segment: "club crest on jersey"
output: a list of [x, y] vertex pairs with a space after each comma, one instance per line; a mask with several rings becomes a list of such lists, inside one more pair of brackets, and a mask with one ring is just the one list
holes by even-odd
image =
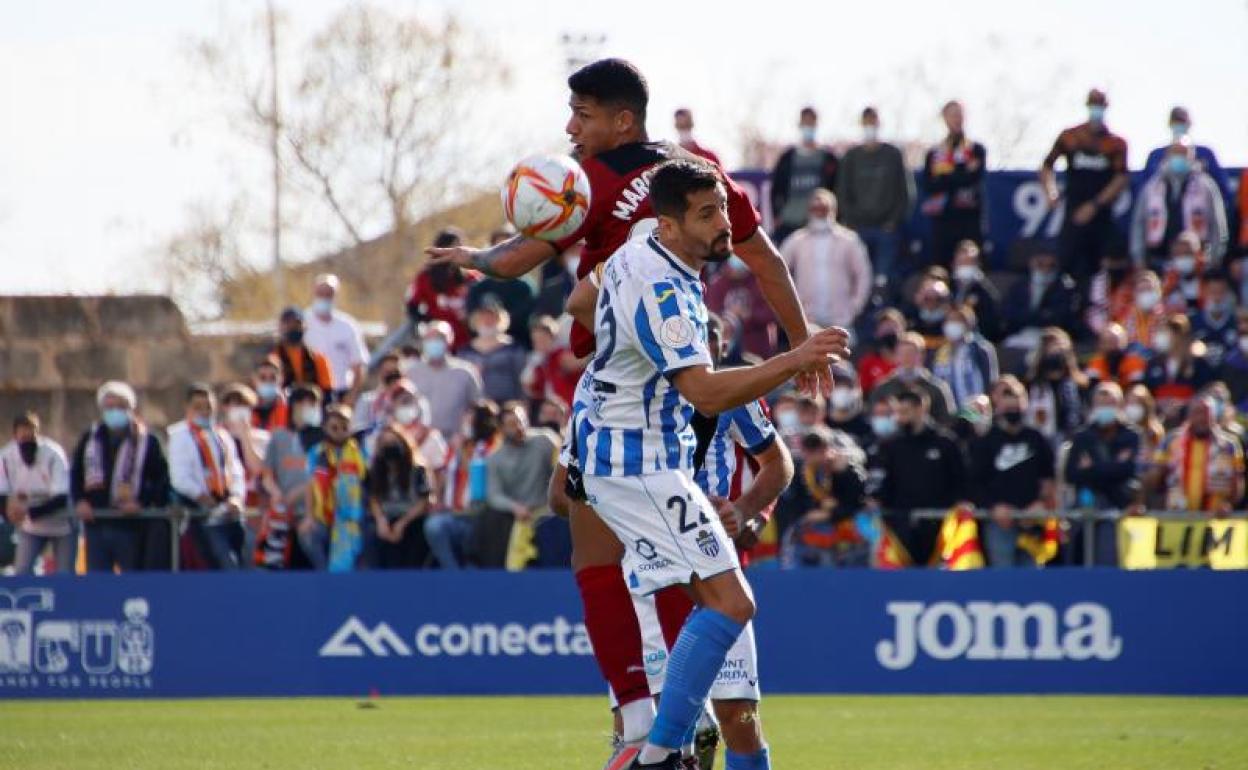
[[699, 549], [709, 558], [714, 558], [718, 556], [720, 552], [720, 545], [718, 539], [712, 531], [708, 530], [702, 530], [698, 532], [696, 540]]
[[692, 323], [682, 316], [672, 316], [663, 321], [660, 328], [660, 340], [667, 346], [675, 349], [684, 348], [692, 342], [695, 333], [695, 329]]

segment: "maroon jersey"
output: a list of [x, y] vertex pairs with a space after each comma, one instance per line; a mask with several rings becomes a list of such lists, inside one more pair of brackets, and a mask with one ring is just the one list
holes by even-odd
[[[627, 144], [585, 160], [581, 164], [590, 182], [591, 204], [585, 220], [576, 232], [555, 244], [561, 252], [583, 239], [584, 243], [576, 277], [583, 278], [638, 233], [645, 233], [653, 229], [656, 218], [649, 199], [649, 176], [656, 165], [671, 158], [691, 157], [688, 152], [669, 142], [641, 142]], [[752, 237], [760, 225], [761, 217], [744, 192], [724, 174], [723, 178], [726, 186], [733, 242], [738, 243]], [[594, 335], [578, 324], [574, 324], [571, 339], [573, 351], [580, 358], [594, 350]]]

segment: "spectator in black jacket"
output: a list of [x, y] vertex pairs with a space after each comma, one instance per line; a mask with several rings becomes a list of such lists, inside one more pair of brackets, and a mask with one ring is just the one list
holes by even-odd
[[835, 190], [838, 160], [832, 150], [819, 145], [816, 140], [818, 117], [814, 107], [802, 107], [799, 120], [800, 142], [784, 151], [772, 171], [771, 203], [774, 223], [773, 238], [778, 245], [791, 233], [807, 223], [809, 200], [815, 189]]
[[911, 510], [928, 508], [945, 509], [967, 499], [967, 466], [965, 457], [954, 436], [928, 419], [928, 396], [922, 391], [907, 388], [893, 398], [893, 408], [898, 431], [895, 435], [881, 442], [878, 457], [880, 476], [878, 499], [885, 520], [905, 546], [915, 564], [925, 564], [929, 561], [939, 529], [940, 520], [932, 519], [910, 522]]
[[1080, 501], [1091, 501], [1096, 508], [1124, 509], [1137, 502], [1141, 488], [1137, 470], [1142, 438], [1138, 430], [1124, 421], [1122, 411], [1124, 398], [1120, 386], [1113, 382], [1102, 382], [1093, 391], [1089, 425], [1073, 436], [1064, 471], [1066, 481], [1075, 488]]
[[973, 240], [964, 240], [958, 244], [953, 257], [952, 278], [952, 305], [970, 305], [976, 313], [980, 333], [991, 342], [997, 342], [1002, 338], [1001, 298], [997, 290], [982, 271], [980, 247]]
[[864, 507], [866, 482], [865, 455], [846, 434], [819, 425], [804, 434], [801, 441], [802, 455], [801, 490], [807, 497], [807, 509], [802, 520], [809, 523], [826, 522], [837, 523], [853, 516]]
[[983, 184], [986, 161], [986, 150], [982, 144], [968, 139], [963, 131], [963, 107], [957, 100], [946, 103], [940, 112], [948, 129], [947, 138], [926, 153], [923, 176], [924, 195], [920, 208], [921, 212], [930, 219], [931, 231], [929, 259], [934, 263], [948, 268], [961, 241], [968, 240], [977, 245], [983, 241]]
[[1078, 329], [1078, 294], [1075, 282], [1069, 275], [1059, 272], [1057, 256], [1048, 250], [1041, 250], [1032, 255], [1029, 264], [1029, 279], [1018, 283], [1011, 289], [1006, 299], [1004, 308], [1005, 334], [1012, 338], [1005, 340], [1008, 346], [1033, 349], [1039, 332], [1043, 327], [1054, 326], [1073, 331]]
[[141, 519], [95, 519], [96, 509], [114, 509], [126, 514], [135, 514], [143, 509], [168, 505], [170, 495], [169, 471], [165, 455], [160, 443], [136, 413], [137, 400], [134, 390], [125, 382], [109, 381], [97, 390], [97, 404], [101, 412], [101, 420], [91, 425], [79, 440], [72, 460], [70, 478], [70, 497], [76, 501], [75, 512], [85, 525], [88, 572], [130, 571], [137, 569], [169, 569], [169, 522]]
[[1020, 535], [1036, 529], [1036, 524], [1014, 519], [1017, 513], [1051, 511], [1055, 505], [1055, 463], [1053, 449], [1048, 439], [1036, 429], [1024, 424], [1027, 396], [1025, 388], [1017, 378], [1007, 375], [994, 386], [992, 397], [996, 422], [985, 435], [971, 444], [972, 485], [977, 506], [991, 510], [991, 519], [986, 522], [984, 542], [990, 565], [998, 568], [1035, 564], [1029, 554], [1017, 547]]

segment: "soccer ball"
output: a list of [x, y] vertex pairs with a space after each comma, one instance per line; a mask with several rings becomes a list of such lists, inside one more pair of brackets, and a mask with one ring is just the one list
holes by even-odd
[[538, 155], [527, 158], [516, 165], [510, 173], [501, 191], [502, 204], [506, 218], [518, 231], [526, 236], [551, 241], [562, 239], [574, 233], [583, 223], [590, 206], [590, 186], [588, 177], [578, 163], [568, 157], [553, 155]]

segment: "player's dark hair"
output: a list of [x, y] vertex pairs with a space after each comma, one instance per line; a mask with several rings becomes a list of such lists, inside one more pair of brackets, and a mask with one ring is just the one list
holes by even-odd
[[579, 96], [592, 98], [600, 103], [626, 109], [634, 113], [640, 126], [645, 124], [649, 96], [648, 85], [643, 75], [631, 62], [617, 58], [607, 58], [590, 63], [573, 73], [567, 80], [570, 91]]
[[701, 160], [679, 159], [664, 162], [658, 166], [651, 177], [649, 194], [652, 206], [657, 215], [682, 219], [689, 208], [688, 196], [692, 193], [712, 189], [721, 182], [715, 167]]

